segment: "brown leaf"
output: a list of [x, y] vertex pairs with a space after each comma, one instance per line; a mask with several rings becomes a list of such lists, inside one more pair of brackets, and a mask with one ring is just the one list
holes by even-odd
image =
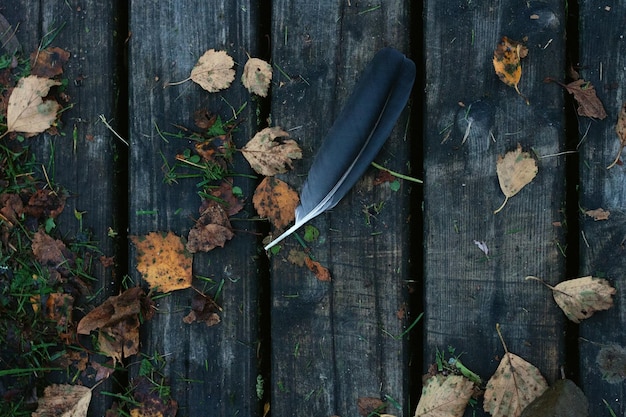
[[46, 302], [46, 318], [55, 323], [56, 330], [61, 338], [67, 343], [71, 343], [74, 335], [72, 329], [72, 315], [74, 302], [74, 298], [70, 294], [60, 293], [50, 293]]
[[612, 296], [616, 293], [616, 289], [611, 286], [607, 280], [590, 276], [586, 276], [580, 278], [564, 281], [553, 287], [553, 297], [559, 306], [570, 320], [576, 323], [593, 315], [595, 311], [607, 310], [613, 306], [613, 301]]
[[86, 417], [92, 394], [91, 389], [80, 385], [52, 385], [44, 388], [44, 396], [39, 399], [37, 410], [32, 413], [32, 417]]
[[596, 360], [603, 379], [612, 384], [621, 384], [626, 378], [626, 349], [620, 345], [612, 344], [607, 346], [603, 346], [598, 353]]
[[458, 375], [451, 375], [445, 376], [441, 374], [437, 374], [427, 379], [423, 387], [421, 396], [415, 412], [415, 417], [461, 417], [469, 400], [473, 393], [474, 383], [465, 377]]
[[330, 272], [327, 268], [323, 266], [318, 262], [313, 260], [307, 256], [304, 260], [306, 265], [310, 271], [314, 273], [318, 280], [326, 282], [331, 281], [332, 279]]
[[287, 259], [289, 262], [300, 267], [306, 266], [305, 265], [306, 259], [310, 257], [303, 251], [295, 249], [291, 249], [289, 252]]
[[100, 329], [98, 336], [98, 343], [100, 352], [112, 358], [116, 362], [122, 362], [124, 358], [127, 358], [139, 352], [139, 330], [140, 322], [138, 316], [132, 316], [111, 326]]
[[528, 103], [527, 99], [520, 91], [518, 87], [521, 78], [522, 72], [520, 60], [528, 55], [528, 49], [520, 43], [503, 36], [503, 38], [494, 51], [493, 64], [494, 70], [502, 82], [511, 87], [515, 88], [516, 92]]
[[52, 78], [63, 73], [63, 66], [70, 57], [70, 53], [58, 47], [49, 47], [49, 48], [31, 53], [31, 75], [34, 75], [45, 78]]
[[224, 51], [217, 51], [210, 49], [201, 56], [191, 72], [190, 78], [208, 92], [216, 92], [228, 88], [234, 79], [235, 75], [233, 59]]
[[2, 216], [5, 223], [8, 221], [11, 228], [17, 223], [19, 218], [24, 214], [24, 206], [20, 197], [16, 194], [6, 193], [0, 194], [0, 216]]
[[256, 189], [253, 198], [253, 204], [259, 216], [269, 219], [272, 224], [278, 229], [282, 229], [295, 219], [295, 209], [299, 202], [298, 194], [284, 182], [278, 179], [271, 177], [266, 177], [259, 185]]
[[626, 101], [622, 105], [615, 128], [616, 133], [618, 136], [620, 142], [620, 146], [616, 157], [613, 163], [612, 163], [606, 168], [609, 169], [618, 164], [621, 154], [623, 150], [626, 145]]
[[219, 323], [221, 320], [217, 313], [222, 310], [212, 298], [205, 294], [200, 294], [196, 293], [192, 299], [191, 312], [183, 318], [183, 322], [189, 324], [195, 321], [204, 322], [210, 327]]
[[578, 104], [577, 112], [580, 116], [587, 117], [596, 118], [601, 120], [607, 117], [606, 112], [601, 102], [597, 96], [594, 86], [590, 82], [580, 79], [567, 84], [565, 87], [569, 93], [574, 95], [574, 97]]
[[27, 206], [25, 207], [25, 211], [28, 215], [38, 219], [43, 218], [55, 218], [63, 212], [65, 205], [66, 197], [65, 193], [39, 189], [30, 197]]
[[548, 385], [538, 369], [517, 355], [506, 352], [493, 376], [488, 381], [484, 395], [484, 410], [496, 417], [519, 417], [526, 406], [539, 396], [547, 389]]
[[192, 279], [192, 256], [186, 251], [181, 238], [170, 232], [166, 234], [152, 232], [144, 236], [130, 236], [137, 249], [137, 263], [136, 267], [151, 288], [163, 292], [168, 292], [190, 287]]
[[61, 82], [32, 75], [19, 80], [17, 85], [12, 92], [9, 100], [7, 112], [7, 132], [19, 132], [34, 135], [42, 132], [49, 128], [56, 120], [61, 107], [57, 102], [50, 100], [44, 102], [43, 98], [47, 96], [50, 88], [61, 84]]
[[292, 160], [302, 158], [302, 153], [298, 145], [293, 139], [289, 139], [289, 134], [278, 127], [268, 127], [257, 133], [242, 149], [242, 153], [251, 166], [257, 173], [267, 176], [273, 176], [287, 171], [286, 167], [292, 168]]
[[[223, 206], [226, 211], [227, 216], [232, 216], [240, 212], [243, 208], [243, 204], [240, 198], [233, 194], [233, 188], [231, 183], [227, 181], [222, 181], [219, 187], [211, 189], [211, 195], [212, 195], [222, 201], [221, 205]], [[203, 202], [203, 206], [204, 205], [207, 200]]]
[[549, 388], [539, 397], [526, 407], [521, 416], [524, 417], [588, 417], [588, 400], [580, 389], [571, 380], [563, 379], [555, 382], [554, 386]]
[[42, 230], [39, 230], [34, 234], [31, 248], [37, 261], [43, 265], [47, 265], [55, 267], [67, 261], [66, 254], [70, 256], [70, 254], [64, 243], [51, 237]]
[[610, 215], [610, 211], [606, 211], [601, 208], [597, 208], [599, 209], [589, 210], [585, 211], [585, 214], [590, 217], [591, 217], [596, 221], [608, 220]]
[[200, 251], [207, 252], [217, 247], [223, 247], [226, 241], [230, 240], [234, 236], [227, 214], [220, 204], [213, 200], [205, 200], [201, 208], [203, 211], [200, 218], [189, 232], [186, 248], [191, 253], [195, 253]]
[[176, 416], [178, 409], [177, 402], [171, 398], [167, 399], [162, 398], [159, 394], [159, 390], [155, 389], [154, 383], [147, 376], [139, 376], [133, 380], [133, 398], [138, 406], [130, 410], [131, 417], [172, 417]]
[[256, 94], [262, 97], [266, 97], [272, 78], [272, 68], [266, 61], [256, 58], [250, 58], [245, 64], [242, 77], [242, 83], [247, 88], [250, 93]]
[[379, 398], [371, 397], [359, 397], [357, 400], [357, 405], [359, 414], [364, 417], [379, 414], [385, 408], [385, 404]]
[[87, 335], [95, 329], [113, 326], [119, 322], [138, 315], [142, 312], [142, 297], [146, 297], [144, 291], [139, 287], [133, 287], [128, 289], [118, 296], [111, 296], [100, 305], [92, 310], [84, 317], [80, 321], [77, 328], [77, 333]]
[[535, 159], [527, 152], [522, 152], [521, 145], [518, 144], [517, 149], [508, 153], [503, 157], [499, 155], [496, 164], [496, 171], [501, 189], [505, 196], [505, 200], [501, 206], [493, 212], [494, 214], [500, 212], [507, 202], [509, 198], [517, 194], [521, 189], [532, 181], [536, 175], [538, 171]]

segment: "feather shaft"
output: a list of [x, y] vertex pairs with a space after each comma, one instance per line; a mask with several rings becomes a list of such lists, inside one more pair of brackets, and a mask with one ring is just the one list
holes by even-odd
[[300, 203], [296, 210], [295, 224], [264, 248], [267, 250], [297, 230], [310, 220], [335, 206], [345, 196], [367, 169], [389, 136], [408, 100], [415, 77], [415, 64], [398, 51], [391, 48], [384, 48], [376, 54], [361, 76], [352, 93], [324, 140], [314, 160], [300, 194]]

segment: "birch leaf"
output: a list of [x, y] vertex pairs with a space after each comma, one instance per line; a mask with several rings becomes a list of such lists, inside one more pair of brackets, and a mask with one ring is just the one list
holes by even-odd
[[270, 177], [266, 177], [256, 188], [253, 198], [253, 205], [260, 217], [267, 218], [278, 230], [282, 229], [295, 219], [295, 209], [299, 202], [298, 194], [286, 183], [276, 178]]
[[548, 385], [538, 369], [534, 366], [520, 357], [507, 351], [494, 374], [487, 383], [484, 399], [484, 410], [496, 417], [516, 417], [520, 416], [524, 408], [547, 389]]
[[242, 77], [242, 83], [247, 88], [250, 93], [256, 94], [262, 97], [266, 97], [269, 89], [272, 78], [272, 68], [266, 61], [256, 58], [250, 58], [245, 64]]
[[234, 79], [235, 75], [233, 59], [224, 51], [217, 51], [210, 49], [201, 56], [191, 72], [190, 79], [199, 85], [208, 92], [216, 92], [228, 88]]
[[87, 387], [78, 385], [52, 385], [45, 388], [43, 397], [39, 399], [37, 410], [31, 414], [34, 417], [86, 417], [92, 394], [91, 389]]
[[607, 310], [613, 306], [613, 301], [612, 296], [616, 293], [616, 289], [611, 286], [607, 280], [590, 276], [564, 281], [553, 287], [553, 296], [556, 302], [570, 320], [576, 323], [593, 315], [595, 311]]
[[422, 389], [422, 394], [416, 409], [415, 417], [461, 417], [473, 392], [474, 383], [465, 377], [458, 375], [451, 375], [445, 376], [441, 374], [436, 374], [428, 379]]
[[618, 136], [620, 143], [619, 149], [617, 155], [615, 159], [607, 168], [608, 170], [618, 164], [620, 158], [623, 150], [626, 145], [626, 101], [622, 105], [615, 128], [616, 133]]
[[278, 127], [268, 127], [257, 133], [242, 149], [242, 153], [251, 166], [257, 173], [267, 176], [273, 176], [287, 171], [286, 167], [292, 168], [292, 160], [302, 158], [302, 151], [293, 139], [289, 139], [289, 134]]
[[520, 91], [518, 85], [520, 81], [522, 73], [521, 63], [521, 59], [527, 56], [528, 50], [525, 46], [504, 36], [494, 51], [493, 62], [494, 70], [502, 82], [515, 89], [519, 96], [523, 98], [528, 105], [528, 100]]
[[12, 92], [8, 102], [7, 115], [7, 132], [19, 132], [33, 135], [43, 132], [53, 124], [57, 117], [61, 106], [53, 100], [43, 101], [43, 97], [47, 96], [51, 87], [62, 84], [58, 81], [31, 75], [27, 77], [20, 79], [17, 85]]
[[523, 152], [519, 143], [517, 149], [508, 153], [503, 157], [499, 155], [496, 164], [496, 170], [501, 190], [505, 194], [505, 199], [501, 206], [493, 212], [498, 213], [507, 203], [509, 198], [517, 194], [520, 190], [534, 179], [538, 171], [535, 159], [527, 152]]

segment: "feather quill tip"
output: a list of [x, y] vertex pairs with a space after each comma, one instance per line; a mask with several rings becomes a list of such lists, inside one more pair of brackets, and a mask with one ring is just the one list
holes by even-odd
[[266, 251], [273, 247], [313, 218], [335, 206], [354, 185], [367, 169], [389, 136], [397, 120], [408, 101], [415, 77], [415, 64], [399, 51], [391, 48], [384, 48], [377, 53], [364, 71], [354, 89], [324, 140], [314, 160], [300, 194], [300, 204], [296, 209], [295, 224], [264, 247]]

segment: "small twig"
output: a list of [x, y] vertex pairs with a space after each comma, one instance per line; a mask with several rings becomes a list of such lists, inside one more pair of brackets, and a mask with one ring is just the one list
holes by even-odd
[[107, 128], [123, 143], [127, 146], [129, 146], [129, 143], [116, 132], [110, 125], [106, 119], [104, 115], [100, 114], [99, 117], [100, 119]]

